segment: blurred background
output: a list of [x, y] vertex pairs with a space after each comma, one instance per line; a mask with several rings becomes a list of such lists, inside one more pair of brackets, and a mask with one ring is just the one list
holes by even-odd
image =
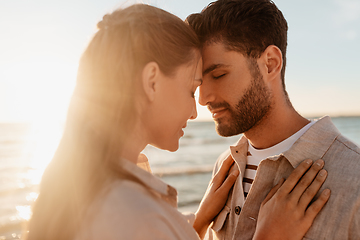
[[[31, 0], [1, 0], [0, 5], [0, 199], [0, 239], [17, 239], [20, 235], [21, 224], [31, 217], [31, 205], [37, 196], [37, 188], [46, 165], [50, 161], [60, 139], [68, 105], [75, 83], [79, 58], [96, 30], [96, 24], [101, 20], [103, 15], [119, 7], [124, 7], [139, 1], [103, 0], [99, 1], [91, 0]], [[327, 114], [332, 116], [335, 123], [346, 137], [360, 144], [360, 74], [359, 44], [360, 34], [360, 0], [338, 0], [298, 1], [274, 0], [275, 3], [283, 13], [289, 24], [286, 81], [287, 90], [294, 107], [303, 115], [313, 119]], [[154, 172], [179, 190], [179, 207], [181, 211], [195, 211], [211, 176], [211, 169], [219, 154], [240, 137], [225, 138], [219, 137], [214, 130], [214, 124], [206, 108], [198, 106], [199, 118], [189, 123], [184, 136], [181, 140], [179, 152], [171, 153], [148, 147], [143, 151], [148, 157]], [[184, 19], [190, 14], [201, 11], [210, 1], [206, 0], [148, 0], [143, 2], [162, 8]]]

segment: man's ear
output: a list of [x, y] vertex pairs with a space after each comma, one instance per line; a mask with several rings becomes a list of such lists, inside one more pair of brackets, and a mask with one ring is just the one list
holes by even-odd
[[277, 76], [281, 76], [281, 72], [283, 63], [282, 53], [280, 49], [276, 46], [274, 45], [269, 45], [262, 54], [260, 58], [262, 58], [263, 62], [265, 63], [265, 67], [266, 71], [265, 73], [269, 79], [273, 79], [277, 77]]
[[161, 74], [160, 69], [157, 63], [155, 62], [148, 62], [143, 69], [142, 74], [142, 84], [145, 94], [149, 101], [153, 101], [155, 98], [155, 96], [160, 75]]

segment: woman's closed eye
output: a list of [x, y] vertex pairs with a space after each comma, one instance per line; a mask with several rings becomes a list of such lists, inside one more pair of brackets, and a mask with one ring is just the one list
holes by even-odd
[[193, 92], [192, 90], [191, 95], [194, 99], [195, 97], [195, 93], [200, 85], [202, 85], [203, 80], [201, 79], [195, 79], [194, 81]]
[[197, 97], [197, 93], [196, 95], [198, 87], [197, 87], [192, 91], [191, 92], [191, 97], [193, 98]]

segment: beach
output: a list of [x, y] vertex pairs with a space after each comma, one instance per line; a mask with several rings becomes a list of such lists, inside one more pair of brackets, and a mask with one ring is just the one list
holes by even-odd
[[[31, 217], [31, 206], [37, 196], [41, 175], [52, 156], [60, 139], [63, 125], [50, 125], [51, 129], [34, 128], [31, 124], [0, 124], [0, 240], [9, 239], [20, 239], [21, 233], [21, 225]], [[239, 136], [224, 138], [217, 135], [213, 121], [207, 122], [190, 121], [184, 135], [180, 140], [180, 147], [178, 151], [174, 152], [163, 151], [148, 145], [143, 152], [148, 157], [153, 173], [178, 190], [178, 207], [181, 212], [195, 212], [211, 177], [213, 165], [219, 155], [238, 140]], [[360, 145], [360, 116], [358, 117], [333, 117], [333, 122], [346, 137]]]

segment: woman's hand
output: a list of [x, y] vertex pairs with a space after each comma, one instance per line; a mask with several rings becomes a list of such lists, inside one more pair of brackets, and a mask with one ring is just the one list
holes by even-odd
[[201, 202], [198, 210], [195, 214], [195, 220], [193, 226], [199, 235], [202, 240], [205, 234], [208, 227], [213, 220], [223, 208], [227, 200], [229, 192], [236, 180], [239, 174], [238, 169], [229, 174], [229, 170], [233, 165], [234, 161], [230, 155], [222, 164], [219, 170], [214, 176], [210, 182], [206, 192]]
[[282, 180], [271, 190], [261, 205], [255, 234], [253, 239], [275, 239], [279, 240], [284, 239], [302, 239], [312, 224], [315, 218], [330, 197], [330, 189], [325, 189], [317, 200], [310, 204], [310, 203], [326, 179], [327, 173], [323, 168], [324, 164], [323, 160], [318, 160], [311, 166], [312, 160], [305, 160], [294, 170], [286, 181]]

